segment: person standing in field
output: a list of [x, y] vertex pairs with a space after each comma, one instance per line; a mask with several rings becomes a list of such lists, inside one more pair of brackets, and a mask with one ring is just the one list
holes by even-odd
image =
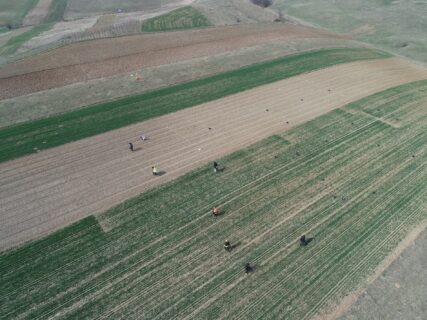
[[302, 246], [306, 246], [308, 243], [306, 239], [306, 236], [304, 235], [303, 234], [300, 238], [300, 245]]
[[216, 217], [218, 214], [218, 208], [217, 207], [213, 207], [211, 210], [212, 215]]
[[129, 149], [133, 152], [134, 151], [134, 147], [132, 143], [130, 141], [129, 144]]
[[152, 166], [152, 173], [155, 177], [156, 175], [157, 177], [158, 173], [156, 166]]
[[215, 173], [219, 171], [219, 165], [215, 160], [213, 164], [214, 171]]
[[142, 133], [141, 133], [140, 137], [141, 141], [145, 141], [147, 139], [145, 135]]
[[229, 252], [230, 252], [232, 248], [230, 243], [227, 239], [224, 244], [224, 249]]

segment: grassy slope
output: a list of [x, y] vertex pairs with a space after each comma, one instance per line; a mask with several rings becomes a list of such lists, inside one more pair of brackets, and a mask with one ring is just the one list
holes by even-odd
[[[97, 219], [107, 232], [103, 232], [93, 216], [46, 238], [0, 256], [1, 283], [0, 318], [37, 319], [57, 314], [69, 319], [124, 318], [168, 319], [189, 316], [200, 319], [226, 318], [305, 319], [354, 290], [360, 283], [416, 224], [427, 219], [427, 213], [423, 207], [427, 193], [427, 133], [424, 129], [427, 124], [427, 81], [421, 81], [385, 91], [336, 110], [281, 135], [273, 136], [251, 147], [232, 154], [220, 161], [226, 170], [214, 175], [210, 166], [203, 167], [176, 180], [138, 196], [104, 213]], [[304, 233], [313, 240], [308, 247], [300, 248], [296, 239]], [[221, 245], [226, 238], [238, 245], [231, 254], [224, 251]], [[216, 218], [209, 215], [209, 208], [217, 204], [224, 213]], [[243, 266], [248, 260], [255, 266], [255, 273], [245, 276]], [[399, 128], [385, 124], [382, 120], [395, 123]], [[373, 114], [383, 116], [375, 120]]]
[[13, 37], [1, 48], [0, 49], [0, 55], [9, 55], [13, 54], [26, 42], [45, 31], [49, 30], [53, 25], [53, 24], [48, 23], [50, 24], [43, 24], [36, 26], [29, 30], [17, 36]]
[[339, 32], [354, 32], [355, 38], [372, 44], [379, 48], [384, 49], [427, 63], [427, 38], [426, 34], [427, 26], [427, 2], [414, 0], [401, 1], [383, 0], [338, 1], [334, 0], [275, 0], [274, 7], [283, 9], [288, 14], [325, 28]]
[[4, 26], [9, 25], [15, 28], [20, 26], [24, 17], [29, 11], [35, 7], [39, 0], [0, 0], [0, 26]]
[[13, 54], [26, 42], [30, 40], [34, 37], [52, 28], [54, 23], [62, 20], [66, 6], [68, 0], [55, 0], [50, 5], [48, 14], [44, 19], [42, 24], [34, 27], [30, 30], [19, 35], [11, 38], [0, 50], [0, 55], [9, 55]]
[[49, 11], [45, 18], [44, 17], [43, 23], [50, 23], [57, 22], [63, 20], [64, 14], [66, 8], [67, 2], [67, 0], [56, 0], [51, 3], [51, 4], [49, 8]]
[[204, 27], [209, 26], [210, 24], [206, 17], [192, 7], [189, 6], [178, 9], [166, 14], [156, 17], [147, 20], [142, 22], [141, 29], [144, 32], [148, 32], [169, 31], [185, 29]]
[[4, 161], [45, 149], [108, 131], [114, 129], [193, 106], [261, 85], [310, 71], [341, 63], [359, 60], [383, 58], [388, 56], [382, 52], [364, 49], [325, 49], [297, 54], [231, 71], [206, 78], [192, 81], [182, 84], [106, 103], [96, 105], [75, 111], [9, 127], [0, 130], [0, 161]]

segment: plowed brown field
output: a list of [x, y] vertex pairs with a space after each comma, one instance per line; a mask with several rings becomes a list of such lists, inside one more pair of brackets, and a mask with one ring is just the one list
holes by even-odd
[[[275, 133], [280, 132], [355, 100], [384, 89], [411, 81], [427, 78], [427, 69], [393, 57], [389, 59], [349, 63], [283, 80], [134, 125], [5, 163], [0, 164], [1, 234], [1, 249], [6, 249], [32, 239], [38, 238], [88, 215], [104, 210], [148, 189], [177, 177], [207, 162], [249, 145]], [[160, 177], [152, 177], [151, 164], [157, 164], [159, 170], [163, 170], [167, 173]], [[137, 138], [141, 131], [148, 135], [149, 141], [138, 142]], [[132, 153], [126, 148], [129, 141], [133, 142], [138, 150]]]
[[299, 38], [345, 38], [345, 36], [306, 27], [291, 25], [259, 25], [249, 26], [229, 26], [209, 28], [197, 30], [149, 34], [91, 41], [78, 43], [59, 48], [6, 66], [0, 69], [0, 99], [4, 99], [62, 86], [73, 83], [110, 76], [135, 70], [142, 67], [161, 65], [220, 53], [247, 47]]

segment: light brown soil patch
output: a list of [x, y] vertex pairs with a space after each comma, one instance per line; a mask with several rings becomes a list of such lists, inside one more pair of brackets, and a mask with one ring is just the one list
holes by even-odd
[[30, 11], [24, 19], [23, 21], [23, 25], [26, 26], [36, 25], [41, 23], [48, 13], [49, 12], [49, 8], [53, 0], [39, 0], [39, 1], [35, 7]]
[[228, 26], [176, 32], [148, 34], [90, 41], [73, 44], [44, 53], [4, 67], [0, 71], [0, 99], [4, 99], [79, 82], [100, 78], [131, 71], [143, 67], [161, 65], [220, 53], [246, 47], [298, 38], [323, 38], [327, 37], [336, 38], [345, 37], [310, 28], [290, 25], [247, 25], [245, 26]]
[[[0, 245], [2, 250], [50, 233], [88, 215], [100, 212], [148, 189], [175, 178], [201, 165], [249, 145], [257, 141], [314, 118], [331, 110], [368, 95], [407, 82], [427, 78], [427, 70], [399, 59], [380, 60], [349, 63], [302, 75], [260, 87], [124, 128], [72, 143], [15, 160], [0, 165], [1, 232]], [[167, 173], [160, 177], [152, 177], [150, 167], [155, 163], [159, 169]], [[129, 141], [134, 142], [136, 148], [142, 148], [132, 153], [126, 148]], [[142, 131], [148, 136], [149, 140], [144, 142], [136, 141]]]

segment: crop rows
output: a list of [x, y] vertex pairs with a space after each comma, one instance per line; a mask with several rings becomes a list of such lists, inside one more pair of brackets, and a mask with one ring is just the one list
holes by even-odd
[[[426, 222], [427, 216], [422, 200], [427, 196], [427, 132], [422, 129], [426, 127], [427, 80], [392, 89], [336, 110], [283, 134], [271, 137], [248, 148], [232, 154], [220, 161], [226, 170], [214, 175], [210, 166], [200, 168], [174, 181], [142, 194], [96, 217], [90, 217], [42, 240], [3, 254], [0, 258], [1, 284], [0, 317], [22, 319], [65, 318], [71, 319], [138, 318], [156, 319], [219, 318], [227, 319], [266, 318], [308, 319], [329, 304], [352, 292], [405, 236], [414, 225]], [[298, 247], [297, 238], [304, 233], [313, 239], [307, 247]], [[224, 251], [222, 245], [225, 238], [237, 245], [230, 254]], [[382, 117], [395, 118], [398, 113], [400, 121], [399, 128], [382, 121]], [[216, 218], [209, 215], [209, 208], [217, 204], [224, 213]], [[243, 266], [249, 260], [256, 270], [245, 276]], [[103, 232], [99, 225], [110, 225], [109, 231]], [[372, 118], [372, 109], [382, 116]]]

